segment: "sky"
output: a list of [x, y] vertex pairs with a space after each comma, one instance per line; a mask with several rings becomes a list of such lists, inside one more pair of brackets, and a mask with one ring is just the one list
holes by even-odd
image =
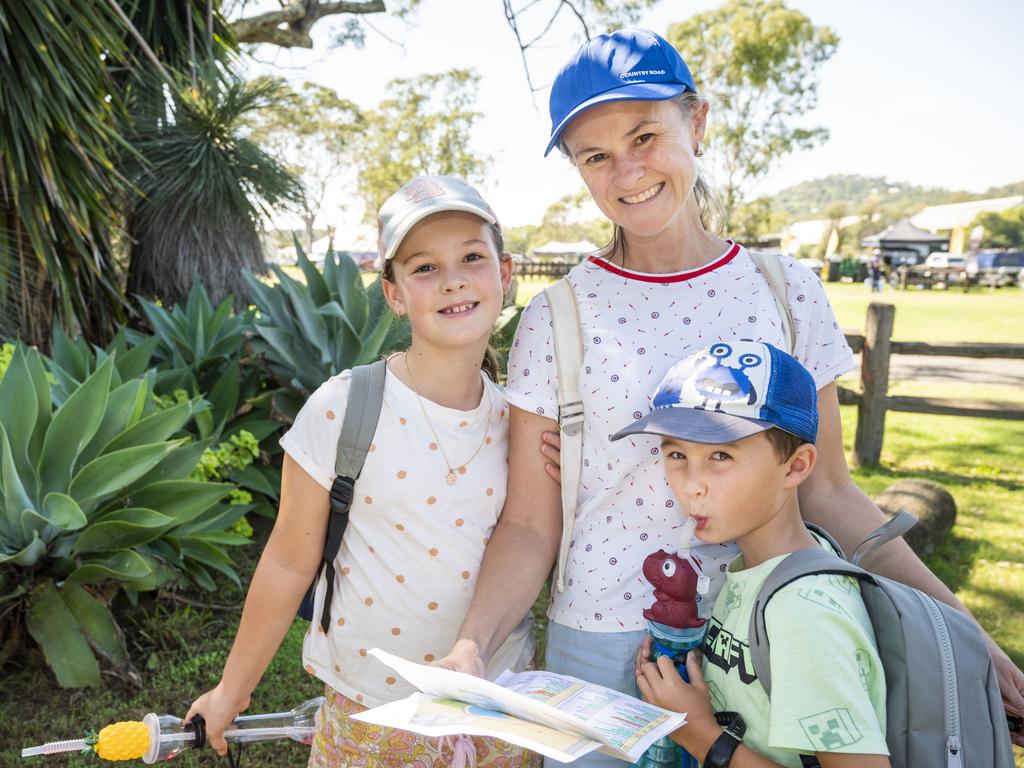
[[[783, 158], [753, 192], [767, 195], [791, 185], [832, 174], [861, 174], [921, 185], [976, 191], [1024, 179], [1024, 88], [1021, 84], [1021, 34], [1024, 29], [1024, 3], [1019, 0], [787, 0], [817, 24], [830, 26], [841, 38], [837, 53], [820, 68], [819, 106], [799, 120], [802, 125], [827, 127], [831, 136], [825, 144]], [[474, 147], [494, 158], [479, 188], [507, 227], [539, 222], [548, 204], [583, 188], [573, 167], [556, 153], [542, 157], [550, 128], [547, 107], [549, 84], [560, 67], [582, 41], [580, 27], [563, 12], [541, 43], [527, 53], [536, 93], [530, 92], [515, 38], [505, 22], [500, 0], [423, 0], [420, 10], [407, 22], [382, 14], [367, 17], [365, 46], [330, 48], [330, 19], [313, 28], [313, 51], [259, 46], [249, 64], [251, 74], [273, 73], [297, 84], [307, 79], [328, 86], [366, 109], [376, 106], [390, 81], [457, 67], [474, 69], [481, 77], [477, 109], [483, 113], [473, 136]], [[721, 0], [662, 0], [645, 13], [638, 24], [663, 34], [671, 23], [719, 5]], [[328, 195], [324, 216], [343, 231], [354, 227], [362, 215], [358, 204], [340, 186]], [[542, 28], [554, 0], [540, 0], [521, 18], [527, 35]]]

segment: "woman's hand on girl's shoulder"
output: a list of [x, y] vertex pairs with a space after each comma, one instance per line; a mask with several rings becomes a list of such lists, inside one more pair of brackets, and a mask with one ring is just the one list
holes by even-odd
[[207, 742], [222, 758], [227, 752], [227, 744], [222, 733], [232, 721], [249, 706], [250, 697], [246, 696], [240, 700], [229, 694], [219, 685], [195, 699], [184, 719], [188, 723], [196, 715], [201, 715], [205, 721]]
[[553, 479], [560, 484], [561, 480], [560, 459], [560, 437], [558, 432], [546, 431], [542, 433], [542, 443], [540, 447], [540, 451], [548, 461], [545, 465], [545, 472]]
[[479, 677], [484, 677], [486, 673], [486, 666], [480, 655], [478, 645], [470, 640], [463, 639], [456, 641], [448, 655], [431, 663], [431, 665], [454, 671], [462, 672]]

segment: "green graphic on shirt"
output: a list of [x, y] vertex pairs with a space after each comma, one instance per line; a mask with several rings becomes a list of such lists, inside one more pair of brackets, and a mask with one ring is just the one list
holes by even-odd
[[817, 581], [819, 577], [815, 577], [813, 581], [809, 585], [799, 589], [797, 594], [802, 598], [841, 615], [846, 614], [841, 604], [837, 601], [824, 589], [817, 586]]
[[742, 588], [737, 584], [731, 584], [729, 587], [726, 598], [726, 607], [731, 612], [739, 609], [742, 604]]
[[861, 739], [862, 735], [853, 720], [848, 709], [844, 708], [837, 708], [800, 719], [799, 723], [805, 734], [813, 746], [814, 752], [834, 752], [854, 744]]
[[717, 712], [726, 710], [726, 701], [718, 685], [712, 681], [707, 681], [707, 686], [710, 702], [713, 710]]
[[857, 670], [860, 674], [860, 685], [867, 693], [871, 693], [871, 675], [874, 670], [874, 664], [871, 660], [871, 654], [866, 651], [862, 648], [858, 648], [856, 653], [852, 655], [857, 661]]
[[832, 588], [839, 590], [848, 595], [854, 591], [856, 584], [852, 578], [836, 574], [828, 574], [827, 577], [829, 583]]

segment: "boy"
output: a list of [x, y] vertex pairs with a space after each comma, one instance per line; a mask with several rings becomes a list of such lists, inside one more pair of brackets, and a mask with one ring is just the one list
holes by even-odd
[[751, 667], [747, 634], [755, 596], [769, 574], [788, 554], [802, 548], [830, 546], [807, 530], [800, 516], [797, 489], [813, 470], [816, 461], [817, 397], [812, 375], [794, 358], [768, 344], [745, 341], [717, 342], [678, 363], [666, 375], [653, 399], [653, 411], [611, 437], [661, 435], [665, 475], [685, 514], [697, 521], [695, 535], [704, 543], [736, 542], [742, 554], [728, 568], [725, 583], [714, 606], [701, 653], [690, 653], [686, 662], [690, 683], [683, 681], [668, 657], [649, 663], [649, 640], [637, 655], [637, 685], [645, 700], [687, 714], [688, 722], [671, 737], [709, 768], [813, 764], [813, 755], [823, 768], [877, 768], [890, 766], [885, 738], [885, 683], [872, 629], [854, 578], [823, 575], [801, 578], [781, 590], [768, 605], [764, 619], [771, 642], [772, 694], [770, 702]]

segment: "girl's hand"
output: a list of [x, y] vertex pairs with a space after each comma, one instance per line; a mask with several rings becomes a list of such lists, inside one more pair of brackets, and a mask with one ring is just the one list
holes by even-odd
[[560, 459], [560, 435], [556, 432], [546, 431], [542, 433], [542, 442], [540, 451], [548, 461], [545, 465], [545, 472], [553, 479], [560, 484], [561, 482]]
[[223, 736], [223, 732], [234, 719], [249, 706], [250, 696], [245, 696], [243, 700], [239, 700], [229, 695], [219, 686], [201, 695], [191, 706], [184, 720], [189, 723], [195, 714], [199, 714], [205, 719], [207, 742], [222, 758], [227, 752], [227, 744]]
[[446, 657], [433, 661], [431, 665], [454, 671], [467, 673], [479, 677], [486, 677], [486, 667], [479, 653], [479, 648], [475, 642], [468, 640], [458, 640], [452, 648]]
[[[666, 656], [660, 656], [656, 662], [642, 661], [636, 683], [644, 700], [663, 708], [687, 714], [687, 727], [702, 728], [710, 726], [717, 729], [701, 667], [701, 652], [695, 649], [687, 653], [686, 670], [691, 682], [685, 682], [679, 674], [670, 658]], [[649, 639], [644, 643], [649, 653]], [[642, 645], [641, 652], [646, 649]]]

